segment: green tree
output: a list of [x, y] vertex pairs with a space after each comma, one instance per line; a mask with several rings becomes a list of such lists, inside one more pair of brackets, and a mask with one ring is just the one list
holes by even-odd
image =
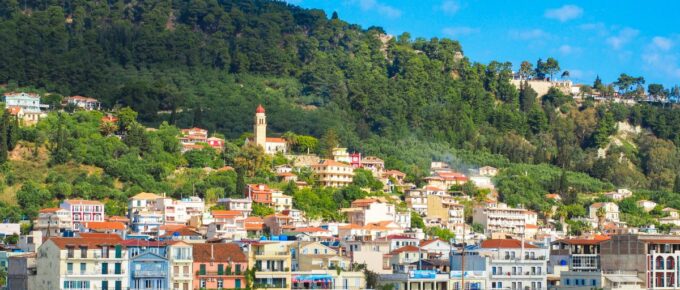
[[414, 228], [425, 229], [425, 224], [421, 216], [416, 213], [417, 212], [412, 211], [411, 214], [411, 228]]
[[274, 214], [274, 209], [268, 206], [261, 204], [257, 203], [253, 203], [252, 208], [252, 215], [262, 217], [264, 217], [268, 215]]

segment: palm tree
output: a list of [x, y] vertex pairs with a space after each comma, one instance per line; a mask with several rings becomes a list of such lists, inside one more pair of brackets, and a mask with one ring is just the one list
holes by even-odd
[[600, 232], [601, 233], [603, 232], [606, 214], [606, 211], [603, 204], [596, 212], [596, 215], [598, 219], [598, 229]]
[[282, 135], [283, 139], [285, 139], [288, 144], [291, 148], [298, 144], [297, 140], [298, 136], [294, 132], [288, 131]]

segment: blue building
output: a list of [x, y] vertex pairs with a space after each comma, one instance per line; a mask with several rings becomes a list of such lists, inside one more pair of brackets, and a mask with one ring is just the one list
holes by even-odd
[[140, 289], [157, 290], [169, 288], [169, 266], [167, 246], [166, 242], [135, 240], [126, 240], [124, 243], [128, 250], [129, 260], [130, 289]]

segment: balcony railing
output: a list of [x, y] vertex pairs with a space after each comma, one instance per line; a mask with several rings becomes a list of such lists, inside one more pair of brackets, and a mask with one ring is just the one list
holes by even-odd
[[90, 271], [83, 271], [85, 272], [77, 271], [66, 271], [65, 275], [68, 276], [91, 276], [112, 275], [121, 275], [125, 274], [125, 270], [121, 269], [118, 273], [113, 269], [111, 269], [106, 272], [102, 272], [101, 268], [100, 270]]
[[200, 271], [196, 271], [196, 275], [199, 276], [241, 276], [244, 274], [241, 272], [234, 272], [236, 271], [231, 272], [223, 271], [224, 272], [214, 271], [202, 271], [198, 270]]
[[136, 277], [165, 277], [167, 276], [167, 272], [166, 271], [148, 270], [137, 270], [133, 272], [133, 276]]
[[255, 252], [255, 255], [258, 256], [288, 256], [289, 254], [289, 252], [283, 251], [281, 252]]

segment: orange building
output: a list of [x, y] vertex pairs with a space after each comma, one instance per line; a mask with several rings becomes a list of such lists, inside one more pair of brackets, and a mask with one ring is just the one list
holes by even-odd
[[193, 289], [237, 289], [246, 287], [245, 278], [244, 274], [247, 268], [248, 262], [248, 258], [239, 246], [233, 243], [224, 244], [216, 243], [206, 243], [204, 244], [193, 244], [193, 267], [195, 274], [193, 281]]
[[259, 203], [268, 205], [272, 205], [272, 190], [265, 184], [248, 184], [246, 188], [245, 196], [251, 199], [255, 203]]

